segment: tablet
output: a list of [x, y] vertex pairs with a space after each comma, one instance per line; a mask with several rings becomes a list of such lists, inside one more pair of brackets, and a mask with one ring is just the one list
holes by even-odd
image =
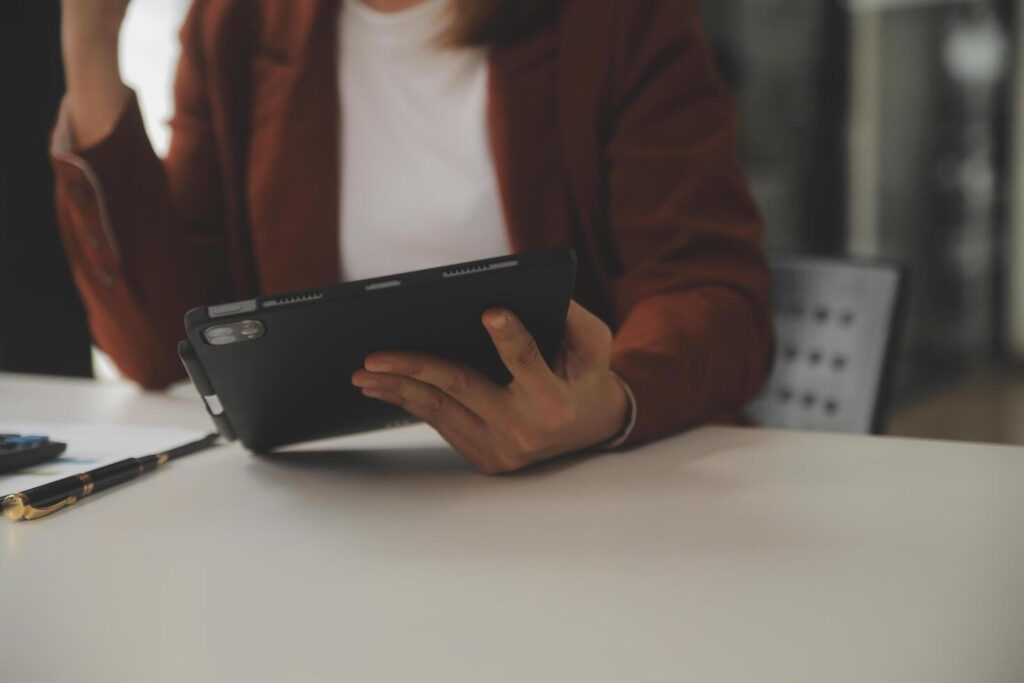
[[323, 289], [267, 296], [245, 301], [192, 309], [185, 317], [187, 339], [179, 343], [179, 355], [223, 438], [239, 441], [256, 453], [289, 444], [400, 425], [412, 421], [411, 416], [395, 407], [363, 396], [351, 383], [352, 374], [363, 365], [366, 356], [375, 351], [413, 351], [431, 354], [471, 367], [503, 385], [511, 379], [480, 319], [484, 310], [499, 305], [515, 313], [534, 336], [545, 359], [551, 364], [559, 352], [576, 274], [576, 257], [570, 248], [515, 255], [342, 284]]

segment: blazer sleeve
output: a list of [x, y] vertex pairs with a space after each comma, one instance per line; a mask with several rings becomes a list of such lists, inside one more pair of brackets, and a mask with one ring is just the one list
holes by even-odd
[[614, 341], [613, 368], [632, 388], [636, 401], [636, 423], [629, 442], [644, 442], [696, 424], [732, 417], [760, 390], [769, 368], [773, 335], [769, 304], [769, 273], [761, 242], [761, 219], [737, 158], [735, 113], [730, 95], [719, 77], [701, 28], [698, 0], [620, 0], [612, 72], [613, 119], [606, 152], [611, 226], [619, 263], [609, 288], [619, 327]]
[[94, 340], [128, 377], [147, 388], [161, 388], [185, 375], [176, 353], [176, 342], [183, 337], [183, 315], [188, 309], [229, 294], [222, 178], [218, 170], [217, 147], [207, 97], [197, 31], [197, 13], [194, 8], [181, 31], [182, 51], [175, 82], [176, 112], [171, 122], [172, 142], [166, 161], [157, 157], [148, 139], [134, 92], [109, 136], [89, 149], [75, 149], [64, 106], [53, 135], [52, 161], [55, 170], [57, 215], [70, 265], [87, 310]]

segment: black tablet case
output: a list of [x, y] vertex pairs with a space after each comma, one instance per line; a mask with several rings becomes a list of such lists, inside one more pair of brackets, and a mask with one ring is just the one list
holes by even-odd
[[[283, 445], [398, 425], [412, 420], [404, 411], [365, 397], [351, 383], [351, 376], [371, 352], [387, 350], [421, 351], [466, 364], [503, 385], [511, 380], [482, 324], [480, 315], [491, 306], [504, 306], [520, 317], [537, 341], [544, 358], [553, 363], [559, 351], [576, 272], [576, 258], [571, 249], [561, 249], [517, 255], [338, 285], [320, 290], [264, 297], [234, 304], [193, 309], [185, 316], [187, 339], [179, 344], [179, 354], [223, 438], [237, 439], [254, 452], [264, 452]], [[210, 327], [245, 320], [259, 320], [267, 331], [260, 339], [222, 346], [209, 345], [202, 332]]]

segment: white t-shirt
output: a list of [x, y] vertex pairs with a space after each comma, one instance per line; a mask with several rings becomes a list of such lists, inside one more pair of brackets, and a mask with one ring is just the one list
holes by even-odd
[[342, 155], [341, 160], [340, 225], [341, 277], [347, 281], [507, 254], [510, 248], [491, 148], [487, 120], [489, 68], [485, 49], [443, 47], [437, 41], [446, 24], [448, 0], [430, 0], [398, 13], [381, 13], [356, 0], [343, 0], [339, 38]]

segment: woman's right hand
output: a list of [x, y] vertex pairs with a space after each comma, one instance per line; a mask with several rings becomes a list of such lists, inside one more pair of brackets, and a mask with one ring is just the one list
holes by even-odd
[[62, 0], [61, 35], [67, 87], [67, 103], [76, 146], [80, 148], [92, 146], [108, 135], [118, 120], [128, 98], [128, 92], [121, 79], [118, 54], [118, 39], [127, 8], [130, 0]]

